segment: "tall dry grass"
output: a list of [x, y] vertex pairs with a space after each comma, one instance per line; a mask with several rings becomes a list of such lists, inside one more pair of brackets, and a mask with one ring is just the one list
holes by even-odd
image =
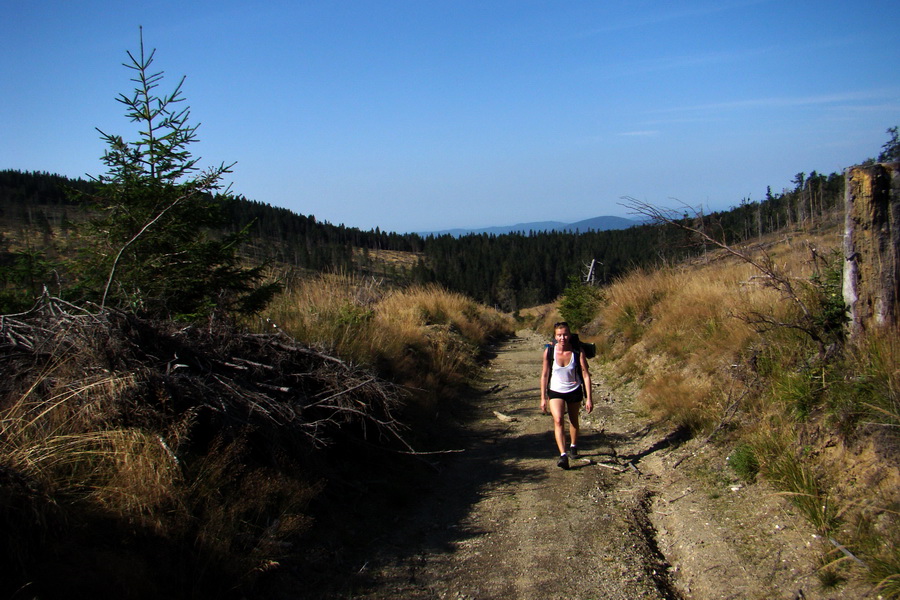
[[[132, 376], [107, 375], [68, 383], [57, 390], [58, 381], [52, 372], [37, 379], [24, 395], [5, 408], [0, 419], [3, 465], [24, 476], [51, 495], [75, 501], [89, 501], [129, 519], [141, 519], [152, 514], [171, 497], [170, 492], [178, 475], [178, 467], [161, 437], [136, 429], [104, 426], [110, 415], [108, 407], [114, 398], [135, 382]], [[54, 389], [47, 397], [36, 392], [41, 387]]]
[[268, 321], [299, 340], [334, 351], [338, 356], [373, 367], [393, 380], [425, 392], [425, 396], [433, 397], [463, 384], [478, 366], [481, 349], [491, 340], [512, 334], [514, 326], [512, 319], [500, 312], [434, 285], [405, 288], [384, 288], [370, 279], [331, 274], [318, 276], [299, 282], [286, 291], [270, 308], [265, 315]]
[[[133, 591], [133, 597], [232, 597], [250, 588], [257, 576], [274, 568], [283, 557], [296, 558], [301, 533], [312, 526], [308, 505], [323, 487], [317, 482], [332, 457], [314, 453], [304, 421], [279, 422], [252, 398], [245, 404], [223, 404], [204, 383], [209, 376], [226, 384], [234, 369], [246, 369], [227, 358], [253, 349], [260, 335], [193, 336], [124, 317], [118, 320], [93, 319], [56, 330], [34, 355], [8, 349], [2, 358], [9, 371], [0, 400], [0, 548], [0, 595], [13, 595], [23, 583], [31, 597], [114, 597], [119, 589]], [[457, 390], [478, 367], [481, 349], [490, 340], [511, 332], [511, 320], [498, 312], [432, 286], [401, 290], [381, 288], [369, 280], [332, 276], [304, 280], [274, 304], [268, 318], [298, 338], [339, 354], [343, 362], [364, 363], [417, 390], [409, 410], [433, 411], [433, 400]], [[291, 345], [273, 351], [266, 360], [299, 368], [297, 394], [330, 391], [333, 373], [328, 368], [302, 379], [307, 352], [291, 353]], [[341, 435], [340, 424], [324, 409], [322, 436]], [[368, 392], [347, 390], [376, 421], [378, 407], [367, 407]], [[232, 370], [204, 375], [203, 366], [212, 363]], [[232, 393], [253, 395], [253, 382]], [[353, 439], [356, 424], [350, 423], [346, 434]], [[111, 540], [127, 541], [113, 552]], [[316, 371], [319, 361], [310, 359], [309, 368]]]
[[[0, 569], [0, 591], [11, 595], [15, 582], [30, 581], [28, 592], [38, 597], [102, 597], [117, 590], [132, 590], [133, 597], [219, 597], [252, 582], [255, 572], [286, 553], [282, 542], [308, 525], [302, 511], [316, 492], [316, 486], [251, 465], [239, 441], [221, 442], [209, 453], [175, 457], [190, 423], [176, 422], [154, 429], [155, 420], [125, 399], [137, 384], [134, 374], [85, 376], [61, 360], [56, 365], [38, 374], [21, 395], [5, 399], [0, 406], [0, 526], [4, 531]], [[121, 538], [133, 541], [109, 557], [108, 541]], [[130, 413], [130, 420], [142, 422], [129, 426], [123, 423], [123, 412]], [[150, 572], [166, 572], [168, 577], [144, 579]]]
[[[776, 488], [810, 523], [823, 539], [833, 539], [855, 552], [860, 561], [849, 560], [830, 543], [823, 544], [823, 584], [848, 578], [867, 579], [886, 597], [900, 597], [900, 561], [894, 548], [900, 543], [900, 477], [896, 459], [900, 454], [900, 331], [871, 334], [844, 348], [838, 343], [827, 351], [802, 328], [821, 324], [827, 340], [840, 340], [834, 332], [834, 296], [833, 248], [839, 248], [840, 236], [834, 232], [817, 236], [786, 236], [768, 241], [766, 251], [776, 269], [792, 283], [796, 298], [767, 285], [761, 273], [737, 259], [714, 253], [692, 263], [630, 273], [606, 289], [607, 302], [589, 328], [595, 333], [607, 370], [619, 384], [630, 383], [636, 390], [636, 405], [659, 423], [688, 427], [734, 448], [734, 468], [742, 478], [751, 482], [757, 474]], [[811, 319], [802, 313], [801, 302], [814, 313]]]
[[674, 421], [699, 431], [717, 420], [731, 399], [741, 395], [747, 382], [736, 381], [732, 376], [733, 366], [758, 337], [753, 328], [739, 316], [745, 311], [770, 310], [776, 299], [772, 291], [764, 288], [755, 282], [751, 268], [728, 258], [723, 258], [700, 266], [672, 266], [653, 271], [640, 270], [614, 282], [606, 291], [607, 303], [589, 328], [598, 332], [605, 357], [616, 365], [615, 372], [624, 380], [637, 380], [643, 383], [639, 396], [640, 404], [655, 418]]

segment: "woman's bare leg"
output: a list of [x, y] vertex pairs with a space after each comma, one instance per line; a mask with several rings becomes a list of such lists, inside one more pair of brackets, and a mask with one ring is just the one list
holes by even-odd
[[573, 402], [569, 403], [566, 403], [569, 419], [570, 427], [570, 437], [572, 446], [577, 446], [577, 442], [580, 429], [579, 416], [581, 404], [580, 402]]
[[566, 411], [565, 406], [565, 401], [561, 398], [549, 398], [550, 411], [553, 418], [555, 439], [559, 450], [560, 455], [566, 452], [564, 423]]

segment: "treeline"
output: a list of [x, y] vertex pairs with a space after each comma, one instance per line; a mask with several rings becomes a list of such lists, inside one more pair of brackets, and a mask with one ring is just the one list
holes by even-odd
[[23, 172], [12, 170], [2, 170], [0, 174], [0, 217], [5, 231], [23, 228], [45, 232], [54, 227], [66, 230], [71, 226], [70, 218], [78, 212], [79, 203], [73, 199], [73, 192], [78, 191], [86, 193], [92, 189], [93, 183], [80, 179], [72, 179], [59, 175], [43, 172]]
[[833, 219], [835, 211], [843, 210], [844, 176], [840, 172], [825, 176], [814, 171], [808, 176], [801, 172], [796, 175], [793, 181], [795, 188], [774, 195], [769, 187], [764, 201], [752, 202], [745, 199], [737, 206], [727, 211], [713, 213], [709, 215], [711, 223], [718, 225], [728, 241], [733, 242], [747, 240], [784, 229], [809, 228]]
[[315, 271], [338, 270], [350, 272], [359, 266], [354, 258], [354, 249], [383, 250], [414, 253], [421, 253], [424, 249], [424, 240], [416, 234], [402, 234], [383, 232], [378, 228], [368, 231], [318, 221], [314, 216], [299, 215], [287, 209], [273, 206], [241, 197], [234, 197], [223, 200], [223, 208], [234, 233], [248, 226], [250, 236], [253, 258], [263, 261], [275, 261]]
[[[592, 260], [596, 260], [595, 282], [602, 284], [635, 268], [679, 259], [703, 250], [680, 228], [648, 224], [625, 229], [582, 233], [578, 234], [551, 232], [500, 235], [474, 234], [457, 239], [447, 236], [426, 238], [424, 252], [428, 269], [419, 274], [478, 300], [510, 311], [551, 301], [559, 296], [573, 277], [584, 276]], [[813, 172], [808, 177], [802, 172], [795, 176], [793, 189], [775, 195], [769, 188], [765, 200], [754, 202], [745, 200], [731, 210], [704, 214], [700, 208], [688, 209], [681, 217], [694, 223], [700, 221], [716, 237], [731, 243], [751, 240], [786, 228], [812, 228], [824, 223], [832, 223], [843, 202], [844, 178], [839, 172], [826, 176]]]
[[[246, 230], [245, 254], [255, 262], [272, 262], [312, 271], [379, 272], [372, 255], [381, 250], [414, 254], [400, 270], [394, 265], [389, 266], [391, 277], [418, 283], [434, 282], [484, 303], [510, 311], [551, 301], [557, 298], [573, 277], [583, 276], [592, 260], [597, 261], [595, 280], [602, 284], [632, 269], [678, 259], [699, 250], [688, 236], [677, 228], [648, 224], [627, 229], [579, 233], [543, 232], [527, 234], [473, 234], [457, 238], [449, 235], [423, 236], [337, 226], [281, 208], [240, 197], [221, 197], [219, 202], [228, 224], [224, 235]], [[702, 218], [705, 227], [732, 244], [786, 228], [809, 228], [833, 218], [843, 201], [843, 174], [836, 173], [826, 176], [814, 172], [808, 175], [797, 173], [793, 189], [774, 194], [770, 189], [763, 201], [743, 201], [731, 210], [706, 214], [690, 208], [682, 217], [695, 222]], [[76, 197], [90, 193], [93, 182], [46, 173], [0, 170], [0, 216], [7, 232], [19, 226], [46, 234], [56, 228], [65, 231], [71, 226], [70, 215], [80, 213]], [[0, 237], [0, 266], [10, 263], [12, 254], [9, 241]], [[388, 274], [388, 266], [381, 264], [382, 274]]]
[[627, 229], [580, 233], [542, 232], [528, 235], [518, 234], [494, 235], [485, 234], [464, 236], [458, 239], [447, 236], [428, 238], [425, 251], [426, 261], [434, 281], [466, 294], [483, 303], [494, 304], [507, 311], [552, 301], [560, 294], [572, 278], [585, 275], [592, 260], [597, 260], [595, 281], [601, 284], [636, 267], [679, 257], [691, 251], [682, 234], [673, 228], [644, 225]]

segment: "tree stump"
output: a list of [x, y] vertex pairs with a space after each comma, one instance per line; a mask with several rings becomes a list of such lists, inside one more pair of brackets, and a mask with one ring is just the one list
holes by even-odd
[[844, 249], [845, 265], [843, 283], [843, 296], [850, 313], [849, 335], [853, 338], [868, 330], [886, 327], [896, 327], [898, 323], [898, 302], [900, 298], [900, 162], [851, 167], [845, 171], [845, 216]]

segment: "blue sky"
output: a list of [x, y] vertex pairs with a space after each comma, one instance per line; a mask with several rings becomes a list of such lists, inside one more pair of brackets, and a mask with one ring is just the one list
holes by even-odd
[[132, 89], [125, 51], [138, 49], [138, 27], [143, 27], [146, 48], [157, 48], [155, 67], [166, 72], [160, 91], [168, 91], [185, 75], [184, 93], [201, 140], [192, 148], [202, 166], [238, 161], [230, 180], [236, 193], [337, 224], [404, 232], [553, 220], [570, 222], [601, 215], [629, 216], [620, 203], [624, 195], [662, 206], [686, 204], [719, 210], [790, 187], [796, 172], [835, 172], [878, 154], [891, 126], [900, 125], [900, 2], [777, 1], [722, 0], [677, 2], [581, 0], [535, 1], [402, 0], [125, 2], [32, 0], [5, 3], [0, 33], [0, 168], [48, 171], [70, 176], [101, 175], [104, 146], [95, 128], [134, 137], [115, 96]]

